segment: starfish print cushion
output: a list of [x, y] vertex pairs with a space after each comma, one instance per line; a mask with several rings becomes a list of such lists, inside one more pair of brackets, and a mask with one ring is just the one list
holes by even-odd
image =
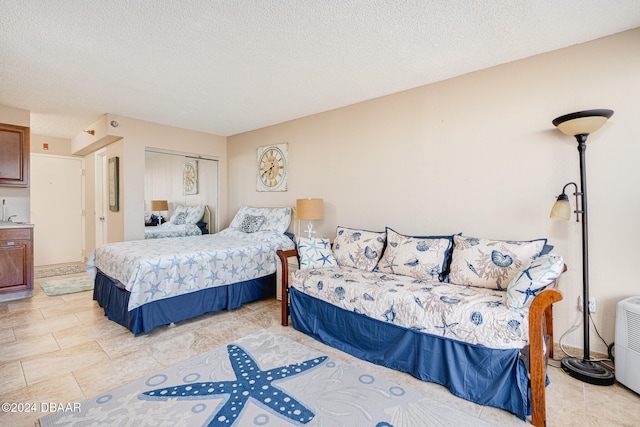
[[556, 254], [548, 254], [539, 257], [534, 260], [531, 265], [517, 274], [508, 286], [506, 298], [508, 307], [515, 310], [529, 306], [536, 295], [543, 291], [547, 286], [560, 276], [564, 269], [564, 262], [562, 257]]
[[301, 269], [331, 267], [337, 267], [337, 262], [333, 256], [330, 242], [328, 239], [316, 238], [305, 238], [299, 237], [297, 240], [297, 248], [299, 256]]

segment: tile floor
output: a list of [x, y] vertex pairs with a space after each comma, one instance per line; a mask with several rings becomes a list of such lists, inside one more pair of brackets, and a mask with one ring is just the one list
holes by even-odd
[[[146, 335], [134, 336], [126, 329], [108, 320], [92, 298], [91, 291], [54, 297], [47, 296], [38, 285], [49, 278], [36, 279], [33, 298], [0, 304], [0, 402], [36, 403], [37, 411], [29, 413], [0, 413], [0, 426], [34, 426], [42, 415], [42, 403], [74, 403], [97, 395], [260, 329], [266, 329], [322, 351], [369, 372], [429, 396], [498, 426], [517, 426], [528, 425], [505, 411], [480, 406], [455, 397], [441, 386], [420, 381], [408, 375], [370, 364], [319, 343], [289, 327], [280, 326], [279, 302], [274, 299], [252, 303], [231, 312], [212, 313], [180, 324], [173, 328], [161, 327]], [[601, 387], [584, 384], [562, 373], [556, 368], [560, 362], [551, 361], [549, 375], [551, 383], [547, 389], [547, 426], [640, 426], [640, 396], [619, 384], [609, 387]]]

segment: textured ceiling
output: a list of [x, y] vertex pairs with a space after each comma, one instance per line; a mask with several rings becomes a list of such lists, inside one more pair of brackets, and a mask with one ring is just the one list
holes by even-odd
[[251, 130], [366, 100], [635, 28], [640, 26], [640, 1], [636, 0], [367, 0], [197, 1], [159, 0], [0, 0], [0, 104], [32, 111], [31, 132], [44, 135], [72, 138], [106, 112], [225, 136]]

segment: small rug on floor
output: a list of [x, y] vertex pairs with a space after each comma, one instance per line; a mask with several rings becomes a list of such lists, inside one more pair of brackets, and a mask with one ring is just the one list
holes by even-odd
[[48, 296], [55, 296], [85, 291], [94, 289], [94, 281], [87, 275], [83, 276], [77, 276], [61, 279], [51, 280], [41, 283], [40, 285]]
[[262, 330], [101, 395], [69, 406], [68, 410], [55, 413], [40, 419], [41, 426], [114, 425], [221, 426], [360, 426], [383, 427], [443, 426], [449, 425], [476, 427], [490, 425], [477, 418], [432, 399], [365, 372], [346, 363], [266, 330]]
[[36, 279], [41, 278], [64, 275], [81, 273], [85, 271], [84, 263], [78, 263], [76, 264], [52, 265], [35, 267], [34, 272], [34, 276]]

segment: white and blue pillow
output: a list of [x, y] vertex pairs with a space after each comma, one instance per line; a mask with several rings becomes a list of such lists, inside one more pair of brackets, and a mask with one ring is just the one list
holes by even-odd
[[508, 286], [507, 291], [507, 306], [511, 309], [517, 310], [530, 305], [533, 299], [549, 285], [561, 275], [564, 270], [564, 261], [562, 257], [556, 254], [550, 253], [536, 258], [528, 267], [524, 269], [514, 277]]
[[403, 275], [419, 279], [434, 280], [440, 280], [446, 265], [452, 245], [451, 236], [445, 237], [423, 237], [405, 236], [387, 227], [387, 245], [378, 264], [378, 272]]
[[291, 215], [291, 207], [256, 207], [242, 206], [235, 215], [229, 227], [230, 228], [240, 229], [240, 226], [245, 215], [264, 216], [264, 221], [260, 229], [262, 231], [275, 231], [279, 233], [285, 233], [290, 225]]
[[337, 227], [337, 233], [333, 247], [333, 254], [339, 266], [343, 266], [355, 268], [367, 271], [373, 271], [375, 268], [382, 254], [386, 239], [386, 231], [382, 232], [376, 232], [357, 229], [352, 229], [344, 227]]
[[546, 239], [541, 239], [530, 241], [507, 241], [483, 239], [474, 237], [454, 235], [454, 245], [449, 278], [451, 283], [456, 284], [502, 290], [506, 290], [510, 282], [517, 273], [530, 265], [534, 258], [538, 257], [546, 244]]
[[188, 224], [195, 224], [200, 221], [203, 217], [205, 209], [204, 205], [199, 205], [195, 206], [177, 206], [174, 212], [171, 217], [170, 222], [177, 225]]
[[300, 269], [331, 267], [336, 267], [338, 266], [337, 262], [332, 253], [331, 243], [328, 239], [314, 238], [309, 239], [309, 238], [298, 237], [297, 242], [297, 247], [300, 263]]

